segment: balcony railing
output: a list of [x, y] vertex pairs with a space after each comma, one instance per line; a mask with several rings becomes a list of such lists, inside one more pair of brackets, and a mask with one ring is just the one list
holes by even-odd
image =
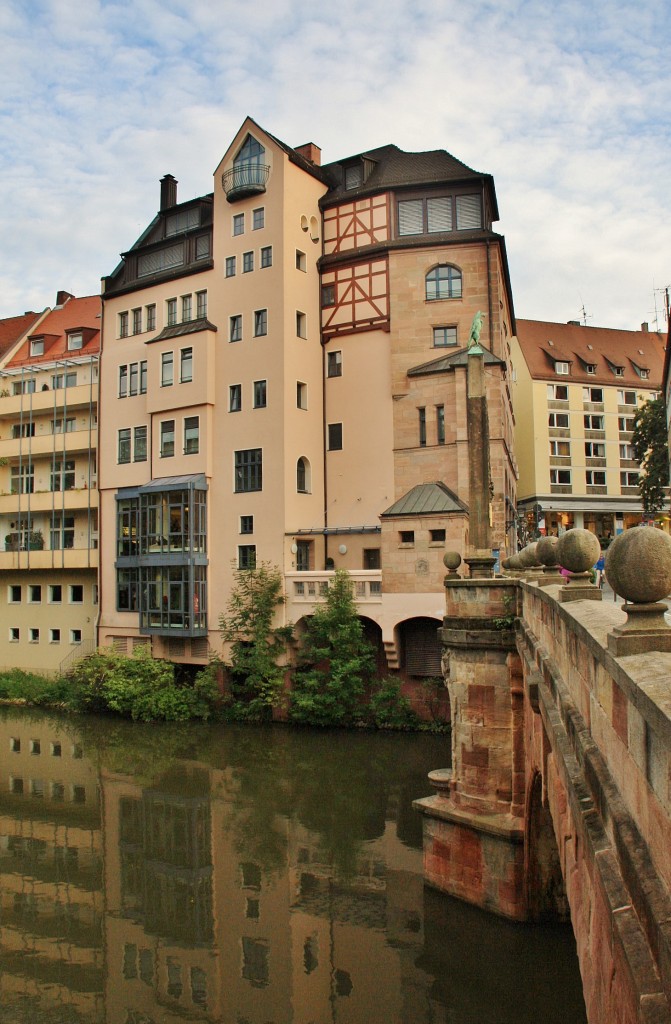
[[222, 174], [222, 185], [228, 201], [232, 202], [253, 195], [265, 192], [270, 169], [269, 165], [253, 163], [243, 163], [229, 169]]
[[[311, 571], [285, 573], [287, 605], [314, 605], [327, 596], [329, 586], [336, 574], [332, 571]], [[381, 603], [382, 597], [381, 570], [352, 570], [350, 574], [354, 598], [357, 605], [375, 603]]]

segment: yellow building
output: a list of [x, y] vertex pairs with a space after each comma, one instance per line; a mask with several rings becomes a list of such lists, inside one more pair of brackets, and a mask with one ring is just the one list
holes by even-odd
[[465, 552], [468, 544], [468, 484], [465, 347], [475, 312], [486, 314], [482, 336], [488, 372], [494, 545], [505, 551], [516, 486], [508, 370], [514, 319], [503, 239], [491, 229], [498, 216], [493, 181], [442, 151], [409, 155], [391, 145], [322, 167], [314, 144], [291, 149], [247, 118], [214, 173], [214, 193], [178, 204], [175, 178], [163, 177], [159, 213], [104, 283], [101, 431], [107, 440], [100, 466], [102, 537], [100, 643], [125, 651], [147, 641], [156, 657], [202, 665], [219, 646], [218, 620], [230, 594], [234, 568], [272, 562], [286, 574], [286, 620], [297, 622], [312, 611], [336, 567], [351, 571], [360, 608], [387, 666], [418, 675], [437, 675], [440, 660], [435, 628], [442, 618], [443, 555], [447, 547]]
[[95, 646], [98, 551], [97, 436], [98, 368], [100, 345], [100, 297], [77, 298], [60, 291], [55, 304], [15, 340], [0, 363], [0, 616], [0, 665], [48, 673], [60, 670]]
[[[641, 523], [643, 510], [638, 488], [639, 465], [634, 458], [631, 444], [634, 415], [642, 403], [660, 394], [665, 347], [661, 336], [643, 324], [640, 332], [586, 327], [577, 322], [562, 324], [517, 320], [517, 337], [513, 342], [513, 397], [516, 421], [516, 451], [520, 473], [517, 498], [530, 528], [556, 535], [572, 527], [588, 528], [606, 542], [627, 528]], [[668, 515], [662, 515], [659, 522], [668, 530]]]

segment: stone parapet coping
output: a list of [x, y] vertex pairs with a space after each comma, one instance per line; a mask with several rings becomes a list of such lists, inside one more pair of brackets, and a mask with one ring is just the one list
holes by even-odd
[[523, 843], [525, 831], [523, 819], [509, 814], [483, 814], [478, 811], [472, 811], [454, 806], [443, 797], [435, 796], [431, 796], [413, 801], [413, 808], [433, 818], [446, 821], [470, 828], [476, 832], [483, 833], [515, 843]]

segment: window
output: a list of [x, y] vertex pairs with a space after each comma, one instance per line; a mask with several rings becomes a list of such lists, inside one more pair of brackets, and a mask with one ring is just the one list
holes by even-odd
[[445, 436], [445, 414], [443, 405], [438, 405], [436, 408], [436, 418], [437, 440], [437, 444], [445, 444], [446, 437]]
[[77, 382], [77, 373], [73, 371], [72, 372], [60, 373], [52, 376], [52, 387], [54, 390], [76, 386]]
[[[27, 423], [17, 423], [13, 424], [11, 433], [12, 439], [16, 439], [24, 437], [35, 437], [35, 422], [29, 422]], [[53, 420], [52, 423], [52, 433], [59, 432], [53, 430]], [[56, 421], [60, 423], [62, 421]]]
[[225, 277], [227, 278], [232, 277], [236, 275], [236, 256], [231, 256], [226, 258], [225, 263]]
[[336, 291], [335, 284], [324, 284], [321, 288], [321, 304], [322, 308], [331, 307], [335, 305], [336, 297]]
[[128, 392], [128, 369], [127, 365], [119, 366], [119, 397], [122, 398], [126, 397]]
[[567, 362], [559, 361], [555, 361], [555, 372], [559, 375], [568, 375], [570, 371], [570, 364]]
[[181, 350], [180, 357], [180, 382], [182, 383], [191, 382], [193, 378], [193, 349], [190, 347]]
[[451, 196], [434, 196], [424, 199], [401, 200], [398, 204], [398, 235], [402, 235], [433, 233], [453, 231], [456, 224], [457, 231], [482, 228], [482, 213], [480, 196], [476, 194]]
[[298, 311], [296, 313], [296, 332], [298, 337], [303, 338], [307, 338], [307, 319], [306, 314]]
[[36, 339], [32, 339], [30, 342], [30, 357], [41, 356], [44, 354], [44, 338], [40, 338]]
[[262, 229], [265, 224], [265, 211], [263, 207], [252, 210], [252, 229], [255, 230]]
[[61, 637], [61, 633], [60, 628], [51, 628], [49, 631], [49, 642], [55, 644], [60, 643]]
[[8, 603], [20, 603], [22, 599], [22, 590], [21, 585], [10, 585], [8, 589]]
[[428, 272], [425, 279], [426, 299], [430, 301], [435, 300], [453, 298], [462, 298], [462, 272], [455, 267], [447, 265], [440, 265]]
[[297, 382], [297, 408], [303, 410], [307, 410], [307, 384], [302, 382]]
[[548, 400], [564, 401], [568, 401], [568, 386], [563, 385], [547, 384], [547, 396]]
[[429, 533], [430, 539], [430, 543], [434, 544], [439, 543], [444, 543], [446, 539], [446, 529], [437, 528], [435, 529], [430, 529]]
[[242, 405], [242, 386], [239, 384], [229, 385], [229, 412], [234, 412], [241, 411]]
[[272, 246], [266, 246], [261, 248], [260, 253], [260, 265], [262, 269], [272, 266]]
[[177, 324], [177, 298], [172, 298], [167, 301], [166, 305], [167, 313], [167, 326], [173, 326]]
[[433, 328], [433, 347], [449, 347], [457, 345], [457, 326], [441, 326]]
[[367, 570], [379, 570], [381, 567], [381, 553], [380, 548], [376, 548], [372, 549], [363, 549], [363, 568]]
[[605, 458], [606, 456], [605, 444], [601, 442], [585, 442], [585, 454], [586, 458]]
[[243, 252], [242, 272], [247, 273], [252, 272], [254, 268], [254, 255], [253, 251]]
[[198, 319], [203, 319], [207, 317], [207, 290], [196, 292], [196, 314]]
[[60, 741], [52, 741], [50, 744], [50, 752], [51, 756], [60, 757], [62, 754], [62, 747]]
[[241, 976], [257, 988], [266, 987], [269, 983], [269, 945], [266, 939], [242, 936], [242, 945], [243, 961], [241, 971]]
[[233, 236], [236, 236], [244, 234], [244, 213], [240, 213], [233, 216], [232, 225], [232, 230]]
[[598, 471], [586, 470], [586, 486], [606, 486], [606, 472], [602, 470]]
[[584, 415], [584, 428], [587, 430], [598, 430], [602, 431], [604, 428], [604, 417], [601, 415]]
[[300, 457], [297, 461], [296, 477], [298, 493], [309, 493], [311, 484], [310, 475], [310, 465], [308, 460], [304, 457]]
[[638, 487], [639, 481], [639, 476], [638, 472], [630, 471], [620, 471], [620, 481], [621, 487]]
[[192, 318], [192, 295], [190, 294], [182, 296], [182, 322], [189, 322]]
[[174, 357], [173, 352], [163, 352], [161, 358], [161, 386], [164, 387], [173, 385], [173, 367]]
[[74, 604], [79, 604], [83, 603], [83, 585], [79, 584], [71, 584], [69, 587], [69, 603]]
[[137, 611], [139, 606], [139, 571], [136, 567], [127, 569], [117, 569], [116, 594], [116, 598], [117, 602], [116, 606], [118, 611]]
[[59, 513], [52, 513], [50, 528], [50, 545], [53, 550], [65, 550], [74, 548], [74, 516], [63, 516]]
[[627, 390], [618, 390], [618, 404], [623, 405], [636, 405], [636, 392]]
[[50, 477], [50, 490], [57, 492], [70, 490], [74, 489], [75, 483], [75, 464], [74, 460], [68, 460], [63, 462], [59, 461], [52, 462]]
[[255, 337], [267, 335], [267, 309], [254, 311], [254, 335]]
[[342, 423], [333, 423], [328, 425], [328, 451], [342, 450], [343, 445], [342, 430]]
[[350, 190], [359, 187], [363, 182], [363, 166], [360, 160], [344, 168], [345, 190]]
[[[82, 644], [82, 629], [70, 629], [70, 643], [73, 645]], [[81, 788], [80, 786], [75, 788]]]
[[160, 428], [160, 456], [161, 458], [174, 456], [175, 424], [174, 420], [161, 421]]
[[330, 378], [342, 376], [342, 352], [338, 350], [327, 353], [327, 376]]
[[603, 389], [595, 387], [583, 387], [583, 402], [602, 403], [603, 401]]
[[234, 456], [235, 481], [234, 488], [236, 493], [256, 491], [262, 490], [262, 449], [256, 448], [254, 449], [235, 451]]
[[36, 392], [36, 383], [35, 378], [30, 378], [25, 380], [14, 382], [12, 386], [12, 395], [31, 394]]
[[242, 570], [250, 570], [256, 568], [256, 545], [238, 545], [238, 568]]
[[253, 404], [254, 408], [265, 408], [267, 405], [267, 381], [265, 380], [254, 381], [253, 388]]
[[37, 584], [28, 584], [28, 603], [41, 603], [42, 599], [42, 586]]
[[418, 408], [418, 415], [419, 439], [419, 446], [426, 446], [427, 437], [426, 430], [426, 408]]
[[118, 314], [118, 331], [120, 339], [128, 337], [129, 331], [129, 315], [127, 310]]
[[195, 454], [199, 452], [199, 416], [192, 416], [184, 418], [184, 454]]
[[[67, 417], [64, 421], [60, 419], [50, 421], [50, 432], [53, 434], [67, 433], [75, 431], [76, 427], [76, 421], [75, 417]], [[29, 435], [30, 436], [34, 436], [34, 431]], [[34, 427], [34, 423], [30, 425]]]
[[244, 515], [240, 517], [240, 534], [245, 535], [253, 534], [254, 530], [254, 521], [252, 515]]
[[550, 481], [551, 485], [571, 485], [571, 469], [554, 469], [550, 469]]
[[200, 226], [200, 211], [196, 208], [186, 210], [177, 212], [167, 216], [165, 223], [165, 233], [166, 237], [170, 237]]
[[587, 374], [591, 375], [595, 375], [597, 370], [596, 364], [590, 363], [585, 365], [585, 370]]
[[414, 545], [414, 541], [415, 537], [413, 530], [405, 530], [399, 532], [399, 543], [402, 545]]
[[618, 419], [618, 428], [620, 432], [632, 432], [634, 429], [634, 417], [629, 417], [619, 416]]
[[9, 627], [9, 642], [14, 643], [20, 642], [20, 629], [17, 627]]
[[131, 432], [130, 428], [122, 428], [118, 430], [118, 451], [117, 460], [119, 464], [131, 463]]
[[13, 752], [20, 753], [21, 749], [21, 742], [20, 738], [16, 737], [11, 737], [9, 743], [10, 741], [10, 751]]
[[[30, 628], [29, 633], [29, 643], [39, 643], [40, 637], [40, 632], [39, 628]], [[32, 751], [30, 752], [34, 753], [37, 751]]]
[[550, 450], [549, 453], [551, 457], [555, 457], [570, 458], [570, 441], [562, 441], [550, 440], [549, 445]]
[[10, 484], [10, 494], [30, 494], [34, 493], [34, 468], [31, 461], [21, 465], [11, 467]]
[[141, 360], [139, 366], [140, 364], [140, 394], [147, 394], [147, 360]]
[[306, 254], [300, 250], [296, 250], [296, 269], [303, 272], [307, 272]]
[[156, 305], [152, 303], [146, 306], [145, 310], [146, 316], [146, 330], [149, 331], [155, 330], [156, 326]]
[[138, 426], [134, 428], [133, 449], [133, 460], [136, 462], [142, 462], [147, 460], [147, 426]]
[[48, 601], [51, 603], [60, 603], [62, 600], [62, 586], [58, 584], [54, 585], [49, 585], [48, 590]]
[[619, 445], [619, 455], [620, 459], [625, 460], [633, 460], [634, 458], [633, 446], [627, 443], [623, 443]]
[[568, 429], [569, 425], [569, 413], [550, 413], [548, 417], [548, 424], [550, 428], [561, 428]]
[[234, 315], [229, 318], [229, 342], [236, 342], [242, 339], [242, 315]]

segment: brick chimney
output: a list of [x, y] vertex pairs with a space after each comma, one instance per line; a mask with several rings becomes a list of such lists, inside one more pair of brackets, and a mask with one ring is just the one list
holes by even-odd
[[649, 324], [648, 322], [644, 322], [642, 323], [641, 324], [641, 332], [646, 333], [650, 332], [649, 331]]
[[70, 299], [75, 298], [72, 294], [64, 290], [58, 290], [56, 298], [56, 306], [60, 307], [64, 306], [66, 302]]
[[166, 174], [160, 181], [160, 210], [162, 211], [177, 205], [177, 181], [172, 174]]
[[295, 151], [307, 160], [317, 166], [321, 166], [321, 148], [312, 143], [308, 143], [295, 147]]

